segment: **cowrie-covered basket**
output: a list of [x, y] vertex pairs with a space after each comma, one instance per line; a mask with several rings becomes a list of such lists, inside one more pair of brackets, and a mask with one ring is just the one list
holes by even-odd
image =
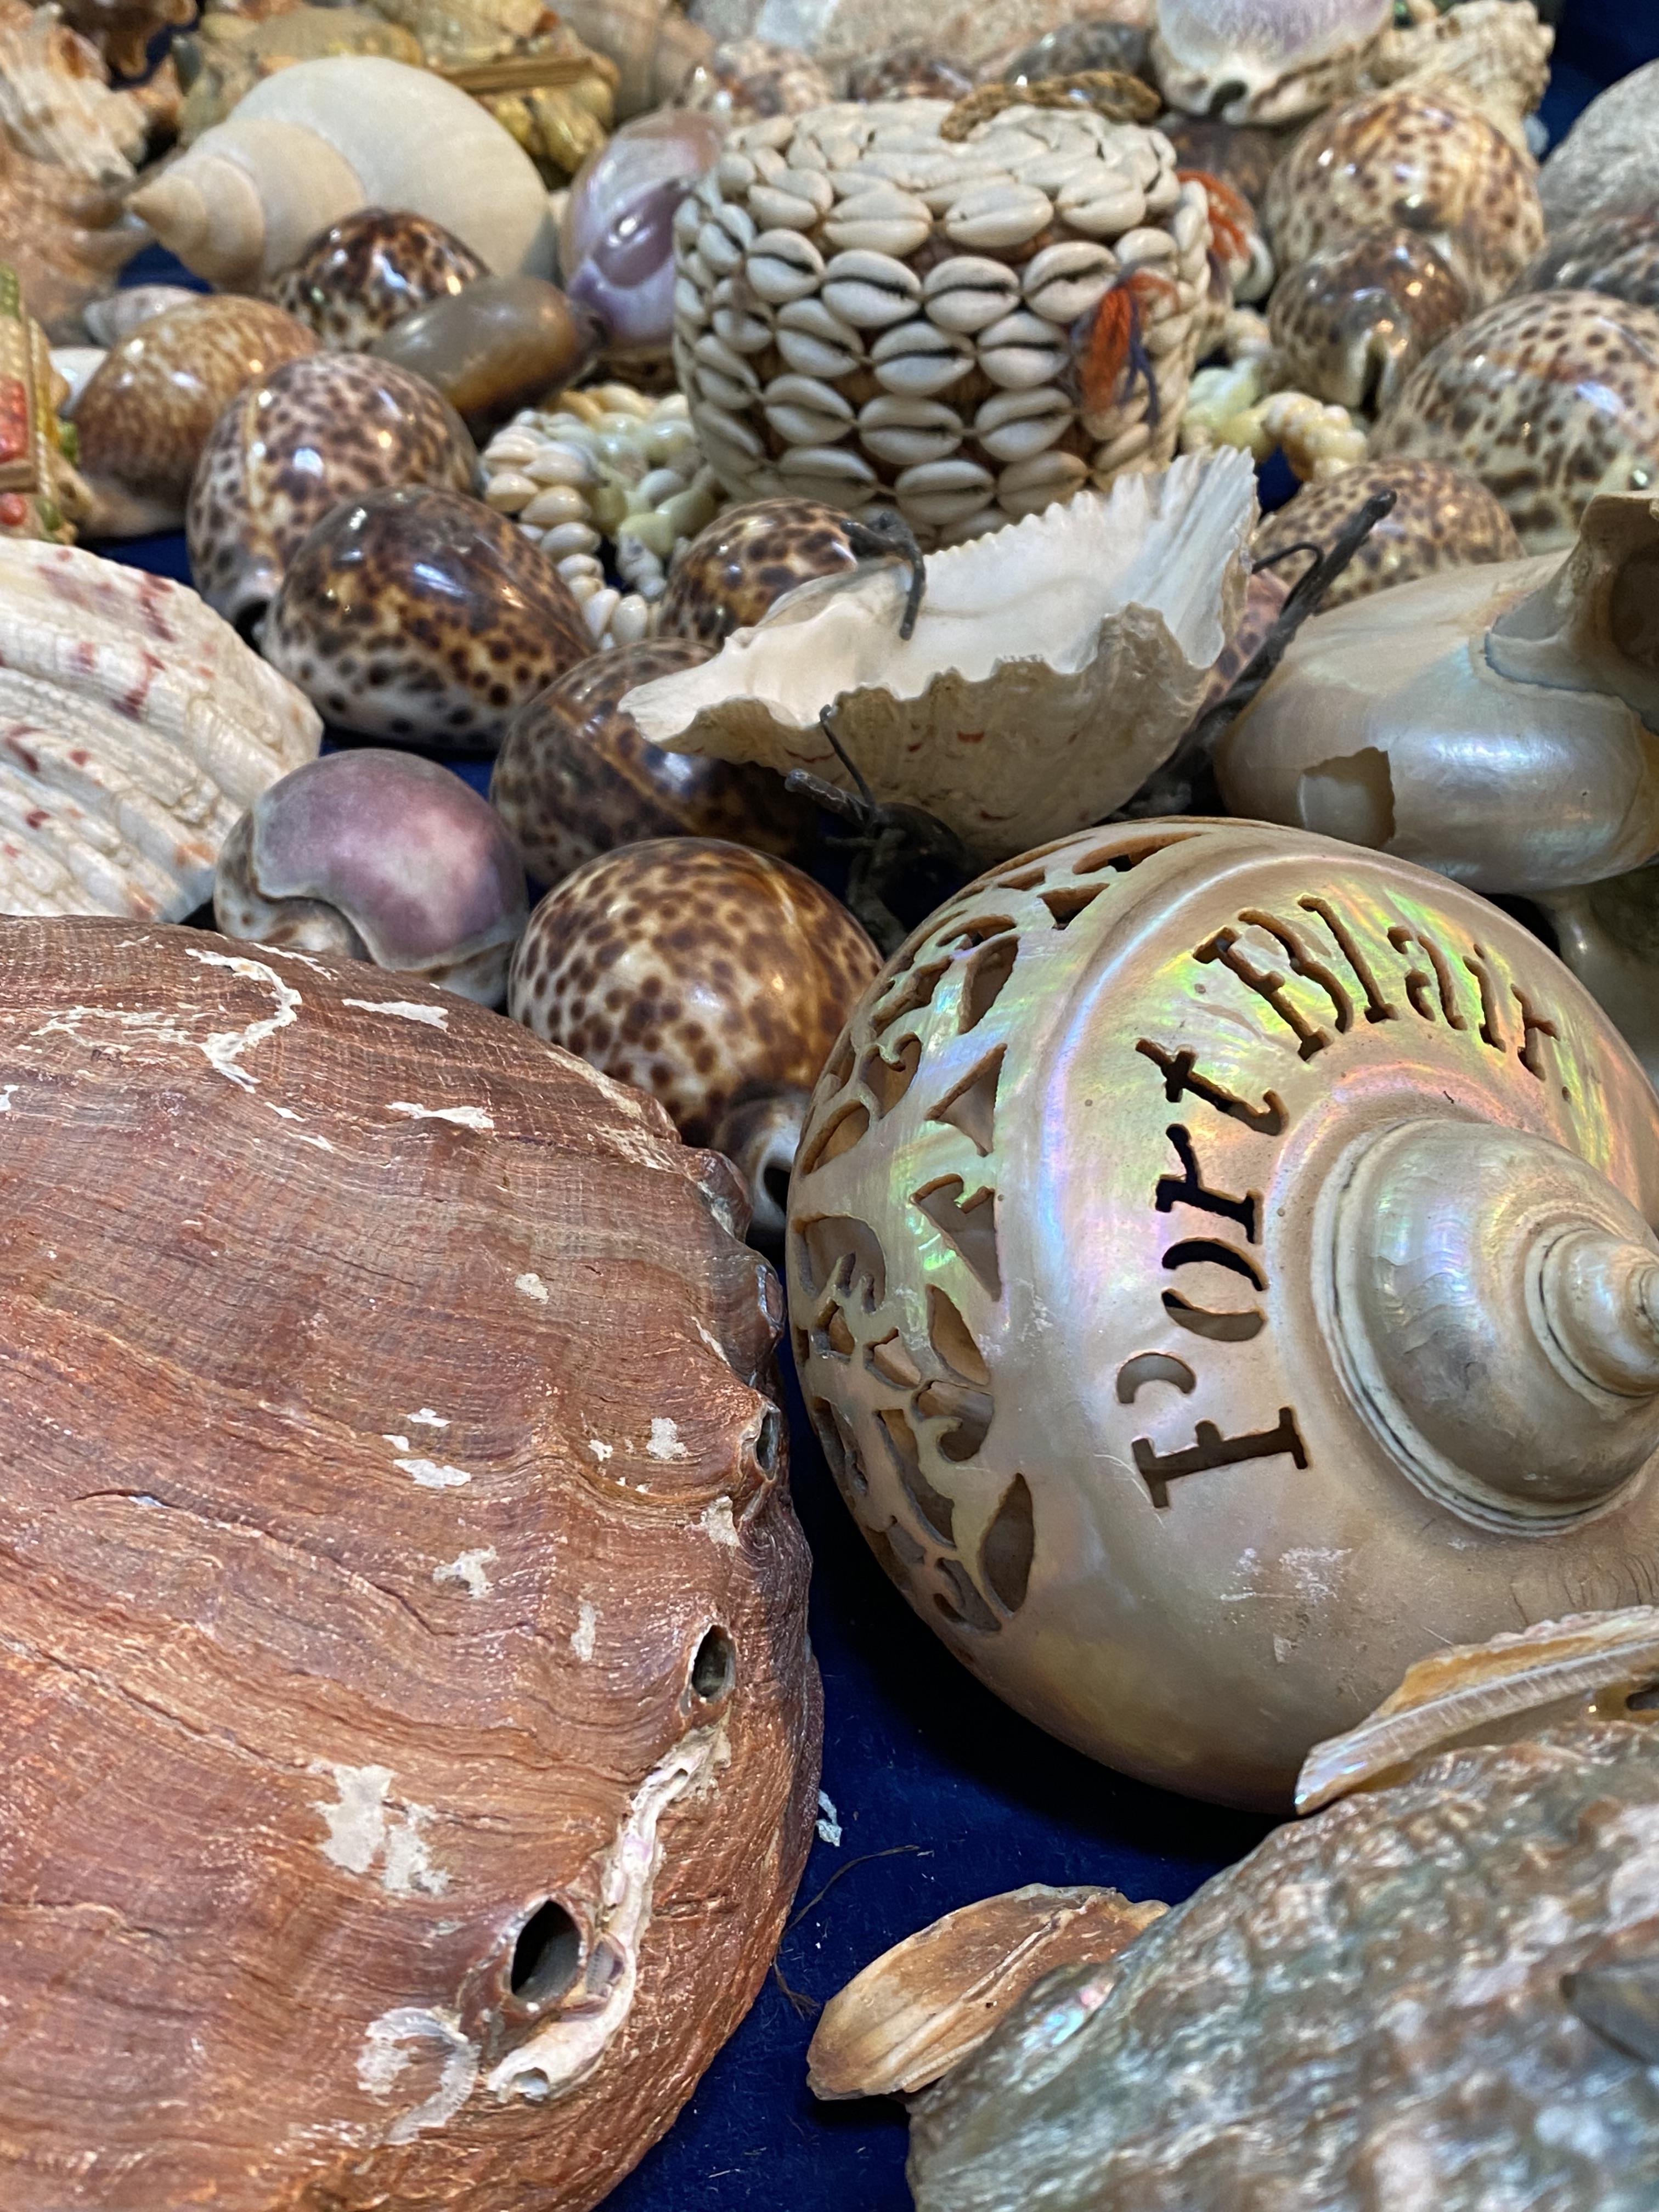
[[[827, 106], [744, 126], [678, 214], [675, 367], [706, 457], [734, 498], [800, 495], [853, 510], [895, 506], [926, 546], [955, 543], [1039, 510], [1127, 468], [1163, 465], [1173, 456], [1210, 278], [1211, 220], [1202, 185], [1178, 178], [1174, 149], [1163, 134], [1077, 108], [1011, 107], [953, 141], [940, 135], [950, 102], [915, 100]], [[1091, 362], [1088, 334], [1107, 292], [1127, 286], [1121, 343]]]
[[1310, 1744], [1355, 1725], [1420, 1655], [1561, 1613], [1631, 1603], [1649, 1588], [1659, 1508], [1659, 1101], [1601, 1010], [1535, 938], [1483, 898], [1395, 858], [1255, 823], [1178, 818], [1114, 824], [1020, 856], [958, 893], [903, 945], [860, 1001], [817, 1088], [791, 1184], [787, 1250], [791, 1327], [806, 1404], [852, 1512], [907, 1598], [977, 1675], [1025, 1714], [1094, 1756], [1163, 1784], [1225, 1802], [1283, 1806]]

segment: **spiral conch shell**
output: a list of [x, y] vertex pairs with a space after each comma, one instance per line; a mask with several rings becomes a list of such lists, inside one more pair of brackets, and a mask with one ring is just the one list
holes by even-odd
[[219, 847], [265, 786], [318, 754], [321, 722], [300, 694], [260, 659], [189, 589], [71, 548], [0, 538], [0, 913], [33, 915], [106, 915], [179, 921], [210, 895]]
[[712, 660], [631, 691], [623, 703], [648, 741], [666, 748], [851, 781], [817, 719], [832, 702], [838, 739], [879, 799], [921, 806], [947, 823], [980, 858], [994, 861], [1097, 821], [1123, 803], [1176, 747], [1243, 611], [1247, 544], [1255, 513], [1253, 469], [1244, 454], [1185, 457], [1162, 475], [1135, 474], [1015, 526], [928, 557], [921, 614], [908, 641], [899, 633], [908, 574], [889, 563], [806, 582], [777, 602], [761, 623], [729, 638]]
[[891, 502], [927, 545], [955, 543], [1037, 511], [1130, 467], [1159, 466], [1172, 458], [1210, 286], [1211, 220], [1203, 184], [1177, 176], [1173, 149], [1160, 134], [1080, 108], [1017, 107], [974, 125], [961, 139], [943, 135], [952, 106], [939, 100], [826, 106], [743, 127], [676, 216], [675, 364], [704, 453], [734, 499], [801, 495], [853, 510]]

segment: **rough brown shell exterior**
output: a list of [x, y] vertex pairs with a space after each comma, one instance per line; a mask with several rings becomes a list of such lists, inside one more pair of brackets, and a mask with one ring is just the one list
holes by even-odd
[[[1252, 548], [1258, 561], [1304, 540], [1328, 548], [1370, 495], [1387, 489], [1396, 494], [1395, 507], [1374, 526], [1353, 560], [1322, 598], [1319, 612], [1447, 568], [1520, 559], [1523, 549], [1499, 499], [1474, 476], [1445, 461], [1394, 459], [1364, 463], [1328, 483], [1308, 485], [1258, 526]], [[1310, 562], [1303, 560], [1281, 563], [1277, 572], [1291, 581]]]
[[844, 513], [815, 500], [779, 498], [726, 507], [681, 552], [661, 604], [658, 635], [693, 640], [712, 649], [734, 631], [757, 623], [778, 598], [810, 577], [850, 572], [859, 562], [848, 540]]
[[1659, 312], [1592, 293], [1562, 291], [1519, 296], [1498, 304], [1455, 332], [1419, 366], [1372, 435], [1373, 459], [1431, 459], [1450, 463], [1480, 477], [1504, 503], [1527, 553], [1541, 554], [1570, 545], [1589, 501], [1596, 493], [1648, 489], [1659, 474]]
[[809, 2085], [817, 2097], [827, 2100], [918, 2092], [935, 2081], [975, 2051], [1038, 1979], [1062, 1967], [1103, 1963], [1121, 1951], [1169, 1908], [1158, 1902], [1136, 1905], [1115, 1889], [1032, 1885], [968, 1905], [939, 1919], [877, 1958], [826, 2005], [808, 2051]]
[[398, 322], [437, 297], [451, 296], [487, 272], [485, 265], [464, 243], [435, 222], [405, 211], [367, 207], [352, 212], [319, 234], [296, 263], [273, 279], [267, 289], [270, 298], [313, 330], [324, 348], [331, 351], [361, 351]]
[[716, 116], [728, 127], [781, 115], [793, 115], [824, 104], [835, 96], [831, 81], [808, 55], [796, 48], [751, 35], [720, 45], [689, 74], [675, 104]]
[[291, 558], [311, 530], [339, 502], [371, 489], [414, 484], [469, 492], [478, 458], [469, 434], [449, 404], [422, 379], [356, 353], [305, 356], [247, 386], [221, 416], [204, 450], [191, 489], [186, 520], [191, 572], [208, 603], [233, 623], [273, 599]]
[[1411, 369], [1446, 335], [1468, 319], [1474, 304], [1468, 287], [1447, 258], [1429, 241], [1409, 229], [1364, 231], [1322, 248], [1279, 278], [1268, 307], [1269, 328], [1283, 366], [1282, 382], [1353, 410], [1378, 411], [1392, 402]]
[[1575, 2016], [1561, 1985], [1612, 1933], [1653, 1921], [1652, 1838], [1659, 1808], [1659, 1734], [1629, 1723], [1599, 1723], [1442, 1757], [1400, 1788], [1347, 1798], [1312, 1820], [1282, 1827], [1239, 1866], [1213, 1880], [1108, 1966], [1054, 1977], [915, 2112], [908, 2176], [920, 2212], [987, 2212], [1039, 2202], [1047, 2212], [1190, 2212], [1194, 2206], [1273, 2205], [1275, 2212], [1360, 2212], [1420, 2204], [1444, 2212], [1547, 2204], [1643, 2212], [1659, 2154], [1659, 2080]]
[[810, 805], [790, 796], [772, 771], [664, 751], [644, 738], [619, 702], [635, 686], [708, 659], [708, 648], [680, 638], [617, 647], [585, 661], [525, 704], [508, 726], [491, 779], [490, 801], [506, 823], [532, 877], [554, 885], [597, 854], [646, 840], [682, 836], [722, 839], [788, 856], [805, 849], [815, 818]]
[[799, 870], [771, 856], [710, 839], [672, 838], [631, 846], [596, 859], [548, 894], [535, 910], [515, 957], [509, 985], [509, 1012], [539, 1036], [653, 1093], [683, 1131], [702, 1142], [728, 1104], [749, 1093], [812, 1085], [854, 1005], [881, 963], [874, 946], [844, 908]]
[[1597, 216], [1555, 231], [1516, 282], [1516, 292], [1583, 289], [1651, 308], [1659, 307], [1659, 208]]
[[805, 1639], [806, 1553], [786, 1500], [780, 1418], [761, 1387], [780, 1313], [770, 1272], [730, 1233], [742, 1202], [723, 1162], [683, 1150], [655, 1105], [428, 986], [171, 931], [86, 921], [0, 930], [10, 1197], [0, 1272], [9, 1431], [0, 1674], [9, 1729], [0, 1848], [6, 1894], [41, 1902], [10, 1917], [6, 1986], [15, 2013], [0, 2055], [0, 2185], [9, 2203], [107, 2212], [210, 2202], [229, 2212], [402, 2203], [481, 2212], [586, 2212], [659, 2135], [757, 1990], [805, 1856], [817, 1770], [818, 1692]]
[[246, 384], [318, 349], [314, 334], [279, 307], [258, 300], [222, 295], [206, 297], [150, 319], [114, 349], [77, 398], [72, 415], [80, 442], [81, 465], [97, 501], [89, 533], [131, 534], [180, 526], [198, 462], [220, 415]]
[[1505, 290], [1543, 241], [1543, 218], [1531, 165], [1491, 121], [1450, 86], [1437, 84], [1420, 88], [1410, 85], [1357, 99], [1319, 118], [1304, 133], [1272, 176], [1263, 211], [1279, 265], [1286, 269], [1359, 230], [1403, 226], [1420, 233], [1449, 257], [1468, 284], [1477, 305], [1485, 305]]
[[493, 750], [512, 710], [590, 653], [593, 643], [576, 601], [553, 564], [503, 517], [477, 501], [446, 490], [407, 488], [374, 493], [332, 509], [294, 555], [263, 630], [264, 655], [311, 697], [326, 720], [366, 735]]
[[1651, 205], [1654, 198], [1655, 126], [1656, 100], [1659, 98], [1659, 59], [1624, 76], [1590, 102], [1563, 140], [1552, 151], [1540, 176], [1540, 192], [1552, 233], [1588, 217], [1627, 208]]

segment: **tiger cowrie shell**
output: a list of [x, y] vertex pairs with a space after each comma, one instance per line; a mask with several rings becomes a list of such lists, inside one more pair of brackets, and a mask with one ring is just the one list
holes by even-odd
[[821, 295], [832, 311], [855, 327], [881, 329], [911, 318], [921, 292], [921, 281], [908, 265], [886, 255], [861, 250], [837, 253], [827, 266]]
[[823, 225], [824, 238], [839, 251], [868, 251], [891, 256], [904, 256], [915, 251], [930, 236], [933, 221], [925, 204], [917, 198], [889, 184], [878, 184], [844, 200]]
[[775, 463], [776, 472], [792, 493], [823, 496], [827, 503], [863, 502], [878, 487], [875, 473], [859, 454], [843, 447], [793, 447]]
[[1115, 173], [1103, 177], [1086, 173], [1061, 186], [1055, 204], [1060, 217], [1073, 228], [1091, 237], [1107, 237], [1114, 240], [1143, 222], [1146, 210], [1145, 195], [1137, 186], [1125, 184]]
[[1066, 433], [1075, 418], [1075, 408], [1064, 393], [1051, 386], [1039, 386], [1028, 391], [1000, 391], [982, 403], [974, 419], [971, 433], [977, 445], [1000, 462], [1012, 464], [1025, 461], [1045, 450]]
[[717, 223], [711, 222], [704, 224], [699, 231], [696, 249], [706, 266], [718, 276], [725, 276], [738, 267], [744, 258], [744, 248]]
[[759, 234], [750, 249], [744, 264], [747, 278], [757, 296], [771, 305], [783, 305], [819, 290], [825, 267], [822, 256], [810, 240], [793, 230], [773, 228]]
[[917, 319], [883, 332], [870, 350], [872, 375], [885, 391], [901, 397], [930, 398], [950, 388], [975, 365], [974, 349], [966, 337], [941, 329], [932, 322]]
[[967, 459], [958, 457], [929, 462], [902, 471], [893, 488], [902, 510], [909, 518], [934, 525], [947, 525], [983, 507], [994, 488], [994, 480], [982, 466]]
[[763, 390], [763, 401], [768, 421], [779, 435], [792, 446], [812, 447], [830, 442], [843, 435], [854, 422], [852, 404], [832, 386], [806, 375], [787, 374], [773, 379]]
[[1117, 271], [1117, 258], [1109, 248], [1088, 240], [1066, 240], [1040, 250], [1022, 271], [1022, 290], [1026, 304], [1048, 321], [1068, 325], [1095, 305]]
[[953, 410], [935, 400], [884, 394], [867, 402], [858, 416], [860, 442], [879, 459], [905, 469], [948, 457], [960, 446], [963, 434], [963, 422]]
[[998, 505], [1012, 518], [1036, 513], [1058, 501], [1069, 499], [1085, 483], [1090, 466], [1081, 457], [1067, 451], [1042, 453], [1003, 469], [995, 482]]
[[993, 325], [1015, 307], [1020, 296], [1018, 275], [1004, 264], [983, 257], [955, 256], [935, 265], [922, 282], [921, 297], [927, 319], [945, 331], [971, 334]]
[[1023, 390], [1055, 383], [1071, 360], [1069, 345], [1053, 325], [1024, 310], [1007, 316], [980, 335], [977, 360], [985, 374], [1001, 387]]
[[1054, 210], [1048, 196], [1034, 187], [1012, 179], [1006, 185], [976, 185], [955, 200], [943, 218], [945, 234], [954, 243], [963, 246], [1008, 249], [1025, 244], [1051, 225]]

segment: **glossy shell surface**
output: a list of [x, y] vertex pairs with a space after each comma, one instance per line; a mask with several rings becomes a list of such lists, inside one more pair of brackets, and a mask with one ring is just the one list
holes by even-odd
[[513, 965], [508, 1006], [514, 1019], [662, 1101], [681, 1131], [707, 1136], [723, 1110], [744, 1095], [812, 1085], [852, 1006], [879, 965], [879, 957], [858, 924], [827, 891], [785, 861], [729, 843], [678, 837], [632, 846], [597, 859], [558, 885], [536, 908]]
[[1421, 233], [1454, 263], [1481, 306], [1504, 291], [1543, 242], [1544, 225], [1533, 172], [1527, 160], [1484, 114], [1448, 86], [1405, 87], [1352, 100], [1310, 125], [1273, 174], [1263, 209], [1276, 258], [1286, 269], [1361, 230], [1402, 226]]
[[[1319, 602], [1322, 611], [1444, 569], [1520, 559], [1523, 549], [1499, 499], [1472, 474], [1445, 462], [1398, 460], [1365, 462], [1326, 483], [1308, 485], [1259, 525], [1252, 548], [1258, 561], [1305, 540], [1327, 548], [1371, 495], [1388, 489], [1396, 495], [1396, 506], [1373, 527], [1354, 558]], [[1301, 561], [1279, 563], [1278, 574], [1292, 580], [1309, 563]]]
[[647, 840], [683, 836], [721, 839], [785, 855], [805, 849], [814, 815], [809, 803], [790, 797], [779, 776], [769, 770], [667, 752], [647, 741], [619, 702], [635, 685], [701, 662], [708, 649], [686, 640], [666, 638], [616, 648], [582, 663], [521, 707], [508, 726], [493, 772], [489, 795], [535, 879], [553, 885], [600, 853]]
[[1455, 332], [1416, 368], [1372, 436], [1373, 459], [1430, 459], [1449, 462], [1480, 477], [1502, 501], [1528, 553], [1543, 553], [1568, 546], [1589, 500], [1599, 492], [1646, 489], [1659, 478], [1659, 312], [1590, 292], [1560, 291], [1522, 295], [1501, 302]]
[[312, 698], [326, 720], [363, 734], [493, 751], [511, 711], [592, 650], [592, 641], [574, 598], [552, 563], [505, 519], [480, 502], [446, 490], [408, 489], [374, 493], [332, 509], [294, 555], [264, 628], [264, 654]]
[[713, 649], [735, 630], [756, 623], [781, 596], [809, 578], [853, 570], [859, 562], [848, 542], [844, 513], [817, 501], [781, 498], [742, 504], [725, 509], [681, 552], [663, 599], [658, 635], [694, 640]]
[[1516, 283], [1516, 292], [1565, 289], [1596, 291], [1648, 308], [1659, 308], [1659, 208], [1595, 216], [1554, 232]]
[[181, 524], [197, 464], [218, 418], [243, 386], [318, 348], [315, 334], [281, 308], [258, 300], [219, 294], [179, 307], [144, 323], [116, 346], [82, 392], [73, 410], [82, 469], [98, 501], [94, 526], [117, 535], [176, 528]]
[[267, 295], [314, 331], [320, 343], [329, 350], [359, 351], [402, 319], [434, 299], [451, 295], [488, 271], [479, 257], [440, 223], [407, 211], [371, 207], [354, 210], [320, 233], [295, 263], [269, 282]]
[[1321, 399], [1356, 410], [1377, 411], [1394, 400], [1410, 370], [1444, 337], [1467, 319], [1474, 305], [1468, 288], [1442, 252], [1413, 230], [1365, 231], [1325, 246], [1279, 276], [1267, 313], [1272, 337], [1284, 362], [1284, 381]]
[[1424, 1650], [1557, 1612], [1564, 1574], [1595, 1603], [1626, 1602], [1656, 1512], [1650, 1486], [1629, 1481], [1595, 1516], [1538, 1522], [1434, 1492], [1396, 1456], [1352, 1370], [1334, 1278], [1337, 1195], [1360, 1148], [1403, 1122], [1422, 1140], [1516, 1128], [1586, 1164], [1650, 1218], [1659, 1194], [1659, 1102], [1602, 1014], [1536, 940], [1489, 903], [1425, 872], [1349, 846], [1247, 823], [1183, 819], [1105, 827], [1008, 863], [942, 906], [866, 992], [817, 1087], [791, 1188], [787, 1255], [794, 1346], [806, 1403], [849, 1508], [901, 1591], [983, 1682], [1066, 1741], [1149, 1779], [1226, 1802], [1284, 1804], [1308, 1746], [1362, 1717]]
[[[759, 1989], [806, 1856], [817, 1777], [818, 1689], [805, 1635], [807, 1553], [787, 1500], [781, 1419], [763, 1387], [780, 1314], [775, 1281], [739, 1238], [742, 1202], [726, 1163], [683, 1149], [661, 1109], [444, 992], [193, 932], [83, 921], [0, 927], [0, 1043], [13, 1190], [0, 1277], [7, 1395], [20, 1418], [1, 1447], [11, 1571], [0, 1592], [0, 1677], [9, 1729], [0, 1852], [5, 1892], [52, 1900], [11, 1930], [5, 1984], [16, 2014], [0, 2054], [0, 2189], [9, 2203], [103, 2212], [211, 2203], [230, 2212], [324, 2203], [353, 2212], [396, 2202], [468, 2212], [587, 2212], [665, 2129]], [[65, 1927], [132, 1928], [119, 1972], [65, 1972]]]
[[1356, 1796], [1279, 1830], [1240, 1865], [1215, 1878], [1103, 1968], [1075, 1968], [1049, 1982], [915, 2114], [909, 2175], [919, 2212], [988, 2212], [1015, 2203], [1042, 2203], [1046, 2212], [1183, 2212], [1186, 2207], [1270, 2205], [1283, 2212], [1366, 2212], [1416, 2203], [1455, 2212], [1543, 2204], [1644, 2212], [1659, 2154], [1659, 2079], [1577, 2017], [1562, 1988], [1606, 1943], [1651, 1957], [1654, 1929], [1646, 1856], [1659, 1808], [1659, 1735], [1631, 1723], [1601, 1723], [1440, 1757], [1401, 1787]]
[[427, 383], [405, 371], [357, 354], [323, 353], [296, 360], [246, 386], [222, 416], [206, 443], [191, 489], [185, 522], [192, 573], [207, 602], [234, 623], [271, 600], [301, 542], [337, 504], [371, 489], [420, 484], [463, 493], [471, 490], [477, 453], [456, 411]]
[[533, 275], [487, 276], [414, 312], [375, 343], [373, 350], [382, 359], [400, 364], [438, 388], [468, 420], [495, 421], [523, 404], [556, 394], [576, 378], [598, 350], [599, 335], [592, 319], [573, 309], [560, 289]]

